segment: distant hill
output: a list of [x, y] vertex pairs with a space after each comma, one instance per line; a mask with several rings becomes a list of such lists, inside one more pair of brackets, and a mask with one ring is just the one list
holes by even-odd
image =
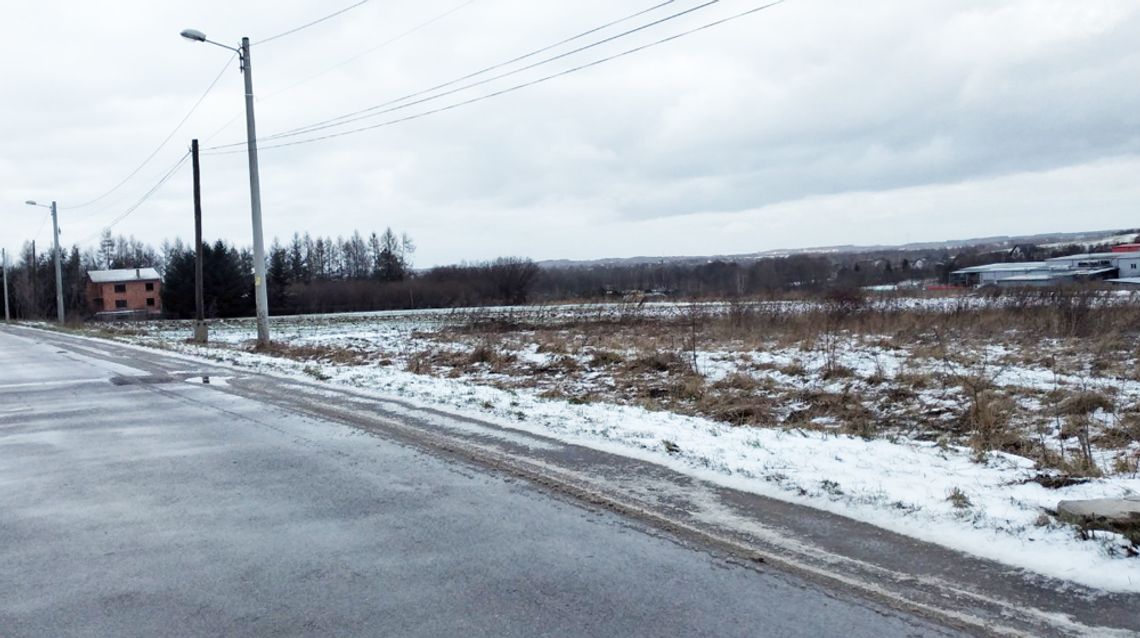
[[997, 236], [935, 242], [919, 242], [896, 245], [842, 245], [792, 249], [779, 249], [743, 254], [700, 256], [640, 256], [624, 258], [606, 258], [594, 260], [548, 260], [537, 262], [542, 268], [560, 268], [602, 266], [631, 266], [647, 264], [699, 264], [714, 261], [746, 262], [767, 258], [797, 255], [852, 255], [864, 253], [919, 251], [951, 251], [967, 248], [975, 248], [985, 250], [1000, 250], [1028, 244], [1046, 247], [1054, 247], [1074, 244], [1088, 246], [1092, 245], [1129, 243], [1140, 233], [1140, 229], [1121, 229], [1064, 233], [1052, 233], [1018, 236]]

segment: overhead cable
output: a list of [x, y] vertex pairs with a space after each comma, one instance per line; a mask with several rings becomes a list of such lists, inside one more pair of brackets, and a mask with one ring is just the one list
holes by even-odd
[[[583, 32], [556, 43], [435, 86], [409, 94], [360, 110], [260, 138], [259, 142], [297, 136], [343, 125], [411, 107], [507, 77], [559, 60], [650, 28], [716, 4], [722, 0], [708, 0], [701, 4], [639, 26], [629, 30], [507, 72], [409, 102], [412, 99], [504, 67], [519, 61], [530, 58], [557, 47], [658, 9], [676, 1], [669, 0]], [[235, 142], [211, 147], [207, 151], [241, 146], [245, 142]]]
[[100, 231], [82, 240], [80, 244], [85, 243], [99, 236], [106, 230], [110, 229], [128, 217], [155, 194], [159, 191], [159, 189], [169, 181], [186, 162], [190, 156], [189, 151], [181, 156], [177, 162], [159, 178], [159, 180], [137, 201], [118, 215], [109, 223], [102, 227]]
[[45, 212], [41, 224], [33, 237], [33, 241], [38, 240], [38, 239], [51, 215], [50, 212]]
[[[315, 74], [263, 96], [256, 97], [259, 104], [264, 101], [268, 101], [279, 95], [318, 78], [338, 68], [409, 36], [439, 21], [473, 3], [478, 0], [468, 0], [456, 6], [427, 20], [347, 59], [341, 61], [330, 66]], [[202, 139], [203, 146], [243, 117], [243, 112], [239, 112], [213, 132]]]
[[[311, 143], [340, 137], [414, 120], [480, 102], [552, 80], [654, 47], [742, 18], [783, 3], [786, 0], [777, 0], [772, 2], [645, 44], [552, 74], [477, 97], [430, 110], [375, 124], [299, 140], [262, 146], [259, 150], [267, 150]], [[233, 154], [242, 150], [215, 150], [210, 155]], [[225, 147], [213, 147], [219, 149]]]
[[189, 119], [216, 85], [233, 60], [233, 56], [230, 56], [217, 75], [186, 114], [170, 132], [148, 156], [131, 172], [112, 188], [96, 198], [74, 205], [60, 208], [64, 210], [72, 210], [86, 207], [102, 200], [118, 190], [142, 170], [165, 146]]
[[258, 45], [267, 43], [293, 34], [329, 20], [367, 3], [372, 0], [360, 0], [360, 1], [320, 18], [283, 32], [256, 42], [254, 44]]
[[478, 0], [468, 0], [386, 40], [346, 59], [332, 65], [317, 73], [269, 94], [264, 100], [290, 90], [313, 80], [369, 54], [405, 38], [431, 25], [472, 4]]
[[595, 27], [541, 48], [431, 87], [393, 99], [375, 106], [318, 122], [304, 127], [299, 127], [268, 138], [269, 139], [288, 133], [309, 130], [313, 127], [343, 120], [367, 112], [409, 100], [456, 84], [461, 82], [533, 57], [593, 34], [657, 10], [677, 1], [668, 0], [658, 4]]

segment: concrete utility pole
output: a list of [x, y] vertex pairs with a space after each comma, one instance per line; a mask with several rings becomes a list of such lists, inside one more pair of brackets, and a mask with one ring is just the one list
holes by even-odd
[[3, 280], [4, 310], [5, 322], [10, 322], [9, 299], [8, 291], [7, 268], [7, 260], [6, 249], [0, 249], [0, 260], [2, 260]]
[[191, 145], [193, 176], [194, 215], [195, 223], [195, 298], [196, 310], [194, 328], [194, 341], [203, 344], [208, 342], [208, 329], [204, 317], [203, 259], [202, 236], [199, 149], [199, 143], [198, 139], [193, 139]]
[[[65, 323], [65, 317], [63, 301], [61, 254], [59, 243], [59, 232], [57, 214], [57, 203], [53, 200], [50, 207], [36, 202], [32, 200], [28, 200], [25, 204], [42, 207], [50, 208], [51, 212], [53, 227], [53, 238], [56, 287], [57, 319], [60, 324]], [[34, 255], [34, 241], [33, 243], [33, 257]], [[33, 273], [34, 271], [34, 260], [33, 258]]]
[[243, 36], [241, 44], [241, 56], [245, 87], [245, 99], [247, 130], [247, 138], [253, 238], [255, 287], [258, 338], [257, 343], [259, 347], [269, 345], [270, 337], [268, 322], [268, 305], [266, 283], [266, 270], [263, 240], [259, 172], [255, 125], [249, 38]]
[[250, 48], [249, 38], [244, 36], [238, 49], [207, 39], [203, 32], [192, 29], [187, 29], [180, 32], [182, 37], [195, 41], [209, 43], [238, 53], [244, 78], [248, 157], [251, 198], [251, 212], [253, 232], [254, 270], [255, 295], [257, 322], [257, 343], [259, 347], [268, 345], [270, 341], [268, 318], [268, 305], [266, 272], [262, 226], [261, 204], [258, 159], [256, 139]]
[[53, 200], [51, 204], [51, 209], [53, 228], [55, 271], [57, 314], [58, 324], [65, 324], [64, 298], [62, 283], [61, 252], [59, 244], [59, 232], [57, 214], [57, 202]]

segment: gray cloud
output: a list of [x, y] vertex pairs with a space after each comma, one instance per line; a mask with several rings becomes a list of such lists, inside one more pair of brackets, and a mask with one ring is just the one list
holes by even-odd
[[[1132, 86], [1140, 73], [1140, 7], [1124, 1], [990, 0], [846, 3], [793, 0], [769, 11], [590, 70], [452, 112], [326, 142], [263, 152], [266, 233], [285, 237], [296, 231], [335, 235], [392, 225], [416, 237], [422, 265], [521, 253], [543, 258], [695, 252], [735, 252], [817, 244], [829, 236], [877, 243], [989, 234], [1135, 225], [1136, 191], [1117, 176], [1140, 155], [1139, 94]], [[0, 28], [4, 81], [0, 189], [9, 223], [0, 243], [12, 250], [36, 233], [42, 214], [22, 206], [24, 198], [59, 199], [62, 206], [92, 198], [126, 175], [176, 123], [228, 59], [225, 50], [180, 41], [177, 31], [194, 26], [227, 43], [248, 32], [256, 40], [332, 10], [326, 3], [114, 2], [91, 4], [50, 0], [22, 6]], [[260, 133], [267, 134], [354, 110], [463, 74], [651, 4], [646, 2], [531, 3], [481, 0], [435, 24], [290, 90], [283, 90], [460, 3], [456, 1], [371, 3], [314, 29], [253, 49]], [[240, 75], [231, 67], [185, 128], [140, 176], [100, 205], [61, 214], [68, 243], [93, 234], [138, 198], [196, 135], [205, 138], [241, 112]], [[248, 244], [248, 192], [243, 155], [204, 157], [208, 234]], [[189, 233], [188, 177], [183, 173], [114, 230], [152, 241]], [[726, 0], [720, 6], [597, 52], [610, 53], [753, 6], [745, 0]], [[210, 143], [240, 141], [243, 133], [240, 117]], [[960, 223], [913, 225], [915, 217], [942, 218], [953, 213]], [[455, 99], [508, 85], [507, 79]], [[809, 227], [788, 222], [789, 216], [814, 220]], [[1083, 202], [1100, 212], [1076, 215]]]

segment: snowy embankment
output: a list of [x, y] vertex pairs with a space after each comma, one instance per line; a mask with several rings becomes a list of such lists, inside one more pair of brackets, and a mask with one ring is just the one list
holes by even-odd
[[[606, 403], [585, 403], [540, 397], [537, 389], [501, 389], [463, 378], [446, 378], [408, 372], [402, 359], [348, 364], [306, 361], [250, 353], [240, 346], [254, 336], [250, 322], [215, 323], [209, 348], [185, 343], [185, 330], [173, 324], [151, 333], [119, 338], [253, 370], [317, 378], [422, 405], [474, 415], [496, 424], [660, 464], [717, 484], [822, 509], [1028, 571], [1107, 591], [1140, 592], [1140, 559], [1129, 557], [1129, 544], [1117, 535], [1099, 532], [1090, 540], [1046, 514], [1060, 500], [1111, 497], [1140, 493], [1140, 477], [1119, 474], [1052, 490], [1030, 480], [1039, 474], [1032, 460], [995, 451], [981, 456], [970, 448], [893, 436], [869, 440], [824, 430], [732, 426], [705, 418]], [[417, 332], [433, 329], [439, 318], [419, 313], [397, 317], [370, 315], [351, 322], [309, 318], [277, 321], [275, 337], [294, 345], [334, 346], [359, 351], [376, 351], [382, 342], [386, 353], [412, 353]]]

